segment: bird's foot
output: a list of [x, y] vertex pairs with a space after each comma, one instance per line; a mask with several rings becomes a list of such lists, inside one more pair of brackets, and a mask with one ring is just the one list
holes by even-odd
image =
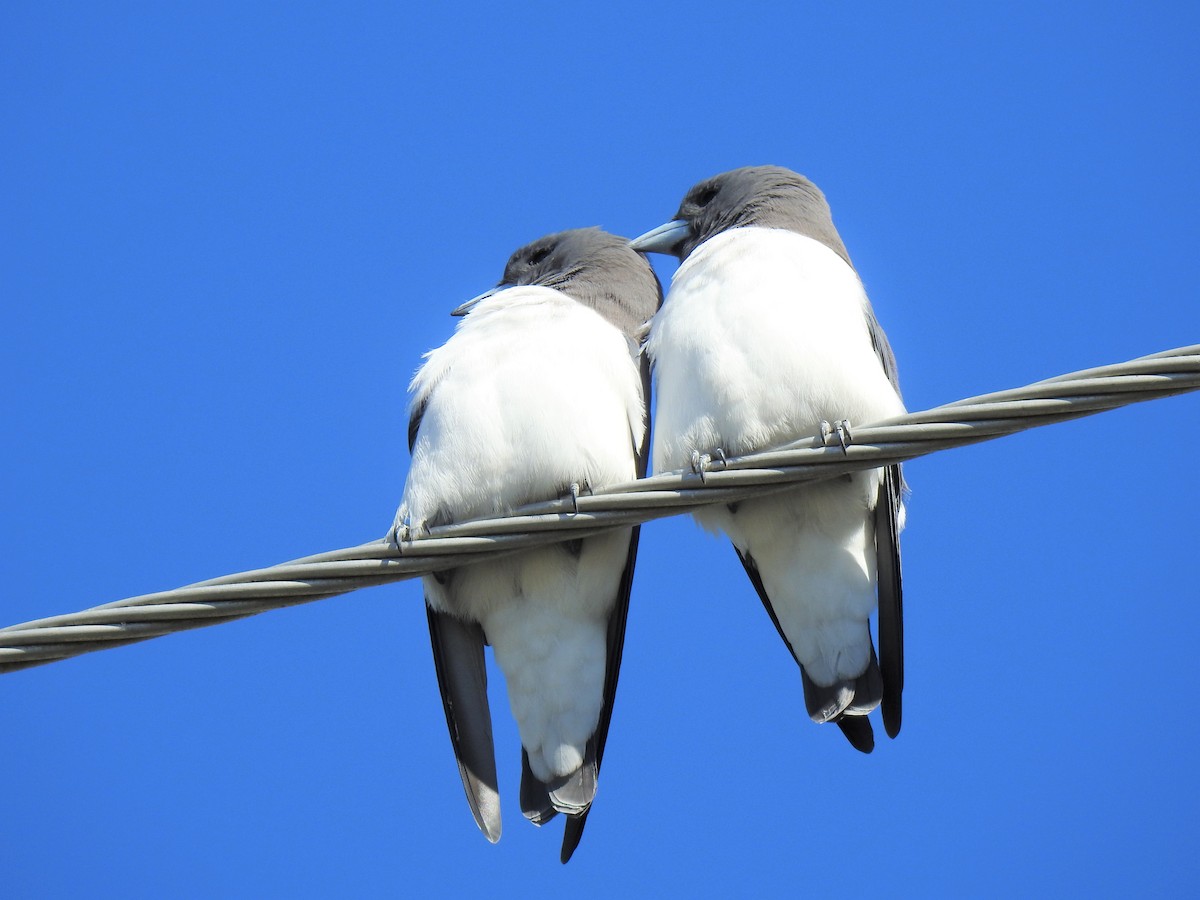
[[718, 447], [713, 449], [711, 453], [702, 453], [697, 450], [693, 450], [691, 456], [691, 467], [693, 472], [701, 477], [702, 482], [706, 481], [706, 474], [712, 470], [714, 457], [720, 463], [722, 469], [726, 467], [728, 462], [727, 455], [723, 448]]
[[410, 545], [419, 537], [425, 537], [431, 534], [429, 521], [422, 520], [414, 524], [410, 516], [406, 515], [397, 520], [389, 531], [386, 540], [395, 546], [402, 554], [406, 545]]
[[848, 419], [843, 419], [833, 424], [826, 420], [822, 420], [820, 424], [820, 438], [823, 446], [831, 446], [834, 437], [844, 453], [852, 441], [851, 427]]
[[412, 538], [412, 527], [410, 517], [406, 515], [402, 518], [397, 519], [393, 524], [386, 537], [387, 541], [395, 546], [399, 549], [403, 544], [411, 542]]
[[588, 494], [592, 494], [592, 488], [585, 479], [583, 482], [572, 482], [568, 487], [568, 492], [571, 498], [574, 514], [580, 513], [579, 502], [579, 498], [582, 491], [586, 491]]

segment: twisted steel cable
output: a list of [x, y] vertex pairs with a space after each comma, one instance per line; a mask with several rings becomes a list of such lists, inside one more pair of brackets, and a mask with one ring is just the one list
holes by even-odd
[[136, 596], [81, 611], [0, 628], [0, 674], [184, 630], [231, 621], [271, 610], [331, 597], [365, 587], [407, 579], [552, 542], [584, 537], [605, 530], [684, 512], [706, 504], [740, 500], [855, 471], [885, 465], [1139, 402], [1200, 389], [1200, 345], [1191, 345], [1121, 363], [1074, 372], [1018, 388], [973, 397], [853, 430], [853, 441], [847, 448], [824, 446], [819, 436], [769, 451], [715, 461], [703, 471], [666, 474], [597, 489], [591, 494], [529, 505], [504, 516], [440, 526], [396, 544], [383, 539], [245, 572], [227, 575], [172, 590]]

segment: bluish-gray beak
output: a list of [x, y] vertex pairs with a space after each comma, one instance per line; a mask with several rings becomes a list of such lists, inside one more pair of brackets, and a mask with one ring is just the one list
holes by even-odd
[[455, 317], [465, 316], [476, 304], [492, 296], [504, 288], [506, 286], [497, 286], [461, 304], [451, 311], [451, 315]]
[[664, 253], [674, 255], [679, 244], [689, 236], [691, 229], [690, 224], [685, 220], [673, 220], [653, 229], [630, 241], [629, 247], [638, 251]]

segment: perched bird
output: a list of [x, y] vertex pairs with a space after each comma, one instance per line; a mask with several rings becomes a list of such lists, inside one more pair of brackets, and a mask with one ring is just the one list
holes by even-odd
[[[845, 449], [852, 422], [867, 424], [904, 413], [893, 354], [835, 226], [825, 197], [809, 180], [783, 167], [763, 166], [737, 169], [699, 183], [686, 194], [674, 220], [632, 241], [634, 249], [672, 254], [681, 260], [662, 309], [653, 321], [646, 344], [653, 366], [656, 397], [653, 467], [656, 472], [692, 467], [701, 473], [716, 459], [762, 450], [816, 434], [824, 444], [835, 433]], [[773, 496], [702, 509], [695, 517], [707, 528], [728, 535], [775, 626], [801, 668], [807, 711], [816, 722], [836, 721], [853, 746], [867, 753], [874, 747], [874, 735], [866, 715], [882, 701], [885, 729], [893, 738], [900, 729], [903, 670], [899, 534], [904, 521], [903, 486], [899, 465], [856, 473]], [[880, 655], [876, 658], [869, 625], [878, 586]]]
[[[400, 543], [416, 529], [507, 512], [517, 507], [643, 476], [648, 456], [649, 370], [637, 338], [662, 301], [662, 289], [645, 256], [631, 249], [627, 240], [593, 228], [550, 234], [514, 252], [497, 287], [453, 311], [465, 316], [446, 345], [429, 352], [411, 384], [409, 439], [412, 462], [391, 535]], [[561, 811], [568, 816], [560, 858], [566, 863], [578, 844], [594, 794], [615, 697], [639, 530], [626, 528], [435, 574], [423, 579], [434, 658], [448, 726], [468, 800], [478, 825], [491, 842], [500, 838], [501, 821], [484, 658], [484, 644], [490, 644], [503, 675], [523, 746], [520, 799], [524, 815], [539, 826]]]

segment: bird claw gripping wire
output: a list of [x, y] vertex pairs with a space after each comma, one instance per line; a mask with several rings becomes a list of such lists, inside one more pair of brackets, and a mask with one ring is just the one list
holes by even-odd
[[844, 454], [852, 441], [851, 427], [848, 419], [843, 419], [834, 424], [826, 420], [822, 420], [820, 424], [820, 438], [823, 446], [831, 446], [831, 438], [835, 437]]
[[387, 536], [388, 542], [393, 544], [400, 548], [404, 544], [412, 541], [412, 536], [411, 519], [407, 515], [394, 523]]
[[713, 449], [712, 453], [702, 453], [697, 450], [693, 450], [691, 456], [691, 468], [694, 473], [699, 475], [702, 482], [706, 481], [707, 472], [711, 470], [714, 456], [721, 463], [721, 467], [726, 468], [728, 461], [727, 455], [723, 448], [718, 447]]
[[580, 510], [579, 505], [579, 499], [581, 491], [585, 491], [589, 494], [593, 493], [592, 489], [589, 482], [585, 480], [582, 483], [578, 482], [573, 482], [569, 485], [568, 490], [572, 502], [574, 514], [579, 514]]
[[406, 545], [411, 545], [417, 536], [427, 536], [431, 533], [428, 522], [423, 520], [414, 527], [410, 516], [406, 515], [401, 519], [397, 521], [387, 535], [387, 540], [395, 545], [402, 553]]

